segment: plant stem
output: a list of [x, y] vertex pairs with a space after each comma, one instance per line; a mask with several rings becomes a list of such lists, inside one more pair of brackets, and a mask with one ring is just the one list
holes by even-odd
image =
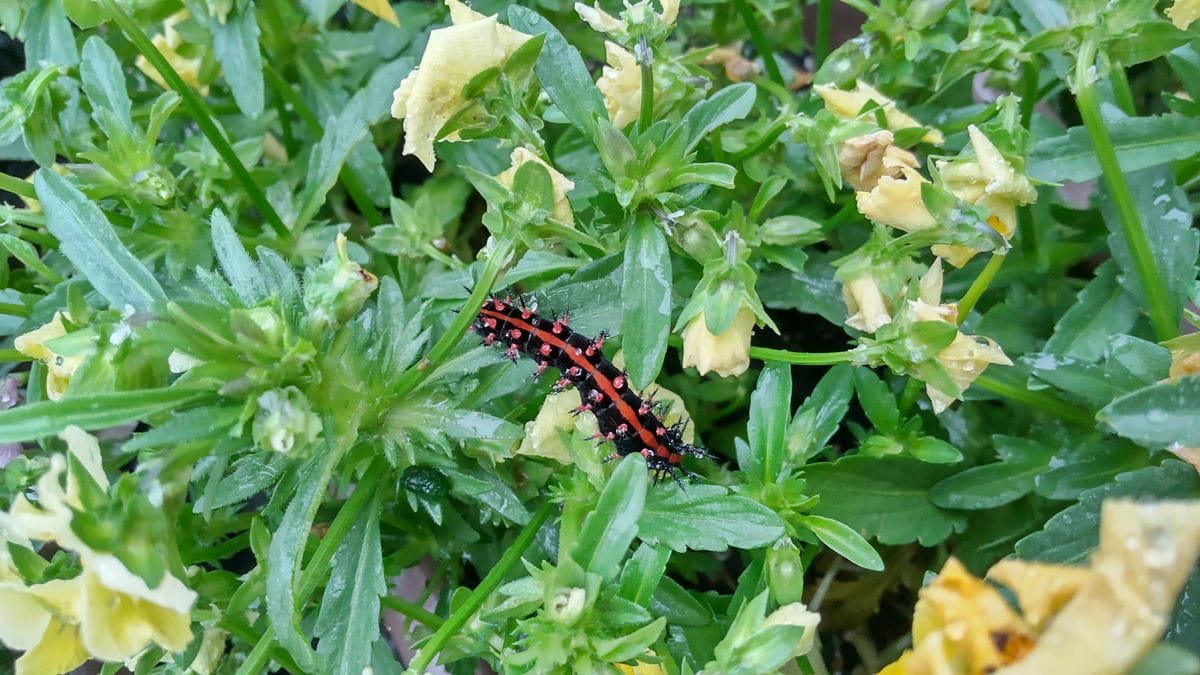
[[501, 583], [508, 571], [517, 563], [553, 510], [554, 502], [548, 499], [538, 509], [497, 563], [474, 590], [463, 604], [454, 612], [421, 649], [408, 666], [411, 671], [422, 673], [446, 645], [482, 606], [488, 597]]
[[13, 348], [0, 348], [0, 363], [15, 363], [28, 361], [32, 360], [31, 357], [26, 356]]
[[[387, 469], [386, 459], [378, 455], [368, 467], [349, 498], [344, 502], [308, 563], [300, 574], [297, 595], [297, 606], [303, 606], [329, 571], [329, 564], [337, 548], [348, 533], [359, 513], [375, 495], [377, 484]], [[273, 626], [269, 624], [237, 672], [240, 675], [249, 675], [263, 671], [271, 653], [276, 634]]]
[[415, 620], [432, 630], [436, 630], [445, 624], [445, 620], [421, 606], [390, 595], [386, 595], [381, 598], [381, 604], [387, 608], [401, 614], [410, 619]]
[[0, 190], [7, 191], [24, 198], [29, 199], [36, 199], [36, 193], [32, 184], [26, 181], [4, 173], [0, 173]]
[[23, 318], [28, 317], [30, 313], [30, 309], [24, 305], [16, 303], [0, 302], [0, 314], [19, 317]]
[[510, 239], [495, 239], [479, 280], [461, 309], [447, 330], [432, 348], [426, 357], [411, 367], [400, 377], [395, 386], [394, 392], [397, 397], [402, 397], [412, 391], [444, 361], [461, 341], [468, 327], [474, 320], [483, 303], [504, 271], [508, 260], [515, 248], [515, 242]]
[[762, 58], [768, 77], [774, 82], [780, 86], [786, 87], [786, 83], [780, 71], [770, 44], [762, 30], [752, 9], [746, 0], [733, 0], [733, 4], [741, 16], [745, 24], [757, 51]]
[[638, 41], [635, 52], [641, 73], [640, 96], [639, 130], [644, 131], [652, 124], [654, 97], [653, 54], [649, 47], [646, 39], [643, 35]]
[[1161, 341], [1178, 336], [1178, 322], [1173, 315], [1171, 296], [1165, 281], [1160, 272], [1146, 233], [1118, 159], [1100, 110], [1099, 94], [1091, 78], [1089, 70], [1093, 65], [1096, 48], [1093, 38], [1089, 38], [1081, 48], [1075, 76], [1077, 90], [1075, 94], [1076, 101], [1082, 120], [1094, 147], [1107, 186], [1118, 214], [1123, 237], [1128, 247], [1150, 319], [1157, 337]]
[[829, 365], [850, 362], [864, 354], [858, 350], [849, 350], [838, 352], [817, 352], [811, 353], [756, 347], [751, 347], [749, 353], [752, 358], [767, 361], [774, 361], [798, 365], [808, 365], [812, 366]]
[[819, 70], [829, 53], [832, 7], [832, 0], [817, 0], [817, 20], [814, 51], [816, 66]]
[[775, 123], [770, 129], [753, 144], [731, 156], [726, 163], [738, 163], [750, 157], [752, 157], [762, 152], [768, 148], [787, 130], [787, 125], [786, 121], [781, 121]]
[[996, 276], [1006, 257], [1006, 254], [993, 254], [981, 272], [958, 303], [957, 323], [960, 327]]
[[289, 238], [291, 233], [239, 158], [216, 121], [209, 112], [199, 95], [188, 86], [127, 12], [114, 0], [99, 0], [106, 10], [136, 48], [155, 68], [174, 91], [179, 94], [200, 129], [226, 163], [266, 221], [280, 238]]
[[[311, 134], [319, 138], [323, 135], [324, 129], [316, 116], [286, 80], [268, 63], [264, 63], [263, 73], [266, 79], [276, 91], [297, 113]], [[371, 201], [358, 175], [348, 163], [341, 170], [340, 179], [347, 192], [370, 227], [376, 227], [384, 223], [383, 217]]]
[[1050, 393], [1039, 391], [1032, 391], [1015, 384], [985, 374], [980, 375], [973, 384], [984, 390], [1054, 415], [1065, 421], [1084, 427], [1095, 427], [1095, 422], [1092, 415]]

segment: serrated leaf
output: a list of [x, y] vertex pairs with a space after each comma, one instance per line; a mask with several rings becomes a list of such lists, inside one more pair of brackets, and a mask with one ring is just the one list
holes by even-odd
[[799, 517], [797, 521], [809, 529], [828, 547], [851, 562], [868, 570], [879, 571], [884, 569], [883, 560], [866, 539], [847, 525], [838, 521], [820, 516], [809, 515]]
[[214, 55], [222, 67], [222, 71], [239, 110], [251, 119], [262, 114], [264, 102], [263, 63], [259, 45], [259, 30], [253, 4], [231, 12], [223, 24], [215, 20], [208, 22], [212, 33]]
[[745, 497], [728, 494], [725, 488], [713, 485], [693, 485], [684, 490], [656, 490], [648, 497], [638, 529], [638, 536], [642, 541], [652, 544], [666, 546], [677, 552], [689, 550], [723, 551], [730, 547], [746, 549], [760, 548], [771, 544], [784, 534], [784, 523], [776, 513], [755, 501]]
[[320, 638], [317, 651], [329, 666], [328, 671], [340, 675], [360, 675], [371, 662], [371, 646], [379, 638], [380, 598], [387, 590], [384, 574], [379, 527], [380, 494], [376, 494], [361, 512], [332, 559], [330, 576], [326, 585], [314, 631]]
[[579, 536], [571, 553], [572, 558], [586, 571], [599, 575], [602, 579], [610, 580], [616, 577], [621, 562], [638, 531], [638, 519], [642, 514], [646, 499], [648, 475], [645, 459], [639, 454], [633, 453], [622, 459], [603, 490], [595, 508], [584, 520]]
[[1030, 439], [1003, 437], [996, 437], [994, 441], [1004, 457], [1002, 461], [966, 469], [936, 484], [930, 491], [930, 498], [938, 506], [945, 508], [975, 510], [995, 508], [1013, 502], [1033, 490], [1036, 478], [1048, 468], [1051, 458], [1051, 451]]
[[960, 514], [941, 509], [928, 497], [931, 487], [953, 473], [955, 468], [902, 457], [872, 457], [848, 456], [835, 462], [810, 465], [805, 468], [803, 476], [807, 482], [806, 492], [821, 497], [813, 513], [845, 523], [869, 538], [875, 538], [884, 544], [903, 544], [918, 541], [924, 546], [931, 546], [945, 539], [965, 525], [965, 518]]
[[140, 260], [123, 245], [109, 221], [98, 207], [63, 177], [52, 171], [38, 171], [34, 183], [38, 198], [46, 215], [47, 228], [60, 242], [60, 249], [101, 295], [114, 307], [119, 308], [129, 305], [137, 309], [150, 309], [154, 304], [166, 301], [166, 295], [156, 279]]
[[1117, 280], [1115, 263], [1109, 261], [1097, 268], [1095, 277], [1078, 295], [1075, 303], [1062, 317], [1055, 326], [1054, 333], [1046, 343], [1044, 351], [1057, 355], [1093, 362], [1101, 357], [1112, 335], [1130, 332], [1140, 313], [1136, 300]]
[[[1123, 173], [1129, 173], [1178, 159], [1184, 159], [1200, 151], [1200, 120], [1173, 114], [1158, 116], [1134, 117], [1106, 121], [1105, 125], [1114, 146]], [[1031, 177], [1048, 182], [1072, 181], [1081, 182], [1097, 178], [1102, 174], [1094, 149], [1085, 127], [1071, 127], [1064, 135], [1040, 140], [1035, 143], [1026, 167], [1027, 172]]]
[[1157, 449], [1177, 444], [1183, 447], [1200, 447], [1200, 376], [1187, 376], [1172, 382], [1164, 382], [1130, 393], [1115, 400], [1097, 414], [1097, 418], [1110, 427], [1118, 434], [1145, 446]]
[[246, 306], [253, 307], [268, 297], [266, 283], [257, 266], [248, 254], [224, 213], [216, 208], [212, 213], [211, 220], [213, 248], [224, 275], [237, 296]]

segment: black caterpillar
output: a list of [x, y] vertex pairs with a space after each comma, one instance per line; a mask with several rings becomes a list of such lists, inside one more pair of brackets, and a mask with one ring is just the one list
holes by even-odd
[[684, 421], [669, 426], [663, 423], [664, 407], [639, 395], [629, 387], [627, 374], [614, 366], [601, 350], [606, 334], [590, 339], [569, 328], [567, 314], [549, 319], [539, 316], [523, 299], [492, 297], [485, 301], [471, 328], [482, 336], [485, 346], [499, 342], [507, 346], [507, 354], [515, 362], [521, 352], [537, 362], [536, 377], [552, 366], [563, 374], [556, 384], [557, 388], [578, 387], [582, 402], [576, 413], [591, 411], [597, 419], [599, 430], [596, 440], [613, 442], [616, 450], [608, 459], [616, 459], [635, 452], [643, 455], [656, 481], [668, 476], [682, 487], [678, 475], [696, 476], [681, 465], [684, 456], [711, 457], [708, 452], [683, 441]]

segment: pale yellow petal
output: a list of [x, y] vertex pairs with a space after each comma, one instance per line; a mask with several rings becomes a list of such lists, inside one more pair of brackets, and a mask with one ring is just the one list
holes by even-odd
[[874, 333], [881, 327], [890, 323], [892, 319], [888, 305], [876, 281], [868, 275], [843, 284], [843, 298], [847, 307], [848, 316], [845, 322], [848, 326], [867, 333]]
[[641, 72], [634, 55], [613, 42], [606, 41], [605, 45], [607, 65], [603, 68], [601, 77], [596, 83], [604, 97], [606, 109], [613, 124], [618, 128], [623, 128], [639, 118], [640, 112], [641, 90]]
[[1200, 0], [1175, 0], [1172, 6], [1166, 10], [1165, 14], [1174, 24], [1179, 30], [1185, 30], [1193, 22], [1200, 17]]
[[[816, 85], [813, 89], [823, 100], [827, 110], [844, 119], [854, 119], [868, 102], [875, 102], [883, 111], [887, 128], [894, 131], [925, 126], [912, 117], [899, 110], [894, 101], [879, 92], [865, 82], [859, 81], [853, 91], [842, 90], [826, 85]], [[944, 138], [940, 131], [930, 129], [923, 135], [922, 140], [934, 144], [941, 144]]]
[[379, 18], [384, 20], [393, 25], [399, 27], [400, 24], [397, 15], [388, 0], [351, 0], [357, 5]]
[[683, 368], [695, 366], [701, 375], [712, 372], [724, 377], [736, 376], [745, 372], [749, 366], [749, 350], [752, 332], [756, 322], [755, 314], [744, 306], [739, 309], [730, 327], [720, 335], [714, 335], [709, 331], [703, 314], [698, 315], [690, 321], [683, 333]]
[[497, 180], [511, 188], [517, 169], [526, 162], [533, 161], [547, 169], [551, 180], [555, 200], [552, 215], [557, 221], [570, 225], [574, 223], [573, 212], [567, 194], [576, 184], [537, 155], [522, 146], [514, 149], [510, 156], [510, 167], [497, 176]]
[[574, 415], [573, 411], [581, 405], [580, 395], [576, 389], [570, 389], [548, 395], [534, 420], [525, 424], [525, 437], [517, 451], [519, 455], [546, 457], [564, 464], [570, 464], [572, 460], [568, 449], [562, 440], [561, 433], [570, 434], [577, 426], [586, 433], [595, 433], [596, 427], [595, 417], [589, 414]]
[[970, 125], [967, 130], [983, 175], [988, 180], [985, 189], [988, 194], [1006, 197], [1020, 204], [1032, 203], [1037, 197], [1036, 191], [1028, 179], [1017, 171], [1003, 156], [991, 141], [974, 125]]
[[576, 2], [574, 8], [579, 17], [587, 23], [593, 30], [603, 33], [607, 33], [619, 31], [623, 29], [625, 24], [598, 7], [598, 3], [590, 7], [581, 2]]
[[[160, 596], [170, 595], [172, 591], [158, 592], [147, 590], [143, 581], [136, 577], [145, 593], [136, 596], [108, 586], [99, 574], [85, 566], [83, 574], [83, 610], [81, 618], [82, 638], [88, 653], [105, 660], [120, 661], [135, 655], [152, 642], [170, 651], [182, 651], [192, 639], [189, 612], [158, 604], [146, 598], [146, 594]], [[168, 580], [179, 581], [168, 575], [164, 581]]]
[[856, 192], [856, 200], [859, 212], [876, 222], [908, 232], [912, 232], [935, 227], [937, 222], [925, 207], [921, 195], [921, 184], [927, 181], [913, 168], [904, 166], [900, 168], [903, 178], [896, 178], [889, 176], [882, 176], [870, 192]]
[[69, 672], [80, 666], [87, 660], [88, 656], [80, 639], [78, 625], [52, 619], [46, 629], [40, 642], [17, 660], [15, 675], [58, 675]]

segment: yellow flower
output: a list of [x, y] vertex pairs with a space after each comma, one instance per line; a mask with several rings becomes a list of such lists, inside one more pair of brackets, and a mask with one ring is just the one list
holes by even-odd
[[[842, 90], [826, 85], [817, 85], [812, 88], [822, 99], [827, 110], [844, 119], [852, 119], [857, 118], [862, 108], [870, 102], [877, 104], [883, 111], [888, 129], [894, 131], [925, 126], [899, 109], [895, 102], [864, 82], [858, 81], [853, 91]], [[929, 129], [920, 140], [933, 144], [941, 144], [944, 138], [940, 131]]]
[[394, 26], [399, 27], [400, 24], [397, 15], [388, 0], [351, 0], [356, 4], [377, 17], [386, 21]]
[[884, 325], [891, 323], [892, 319], [888, 305], [875, 279], [869, 275], [857, 278], [843, 284], [842, 291], [848, 314], [845, 324], [862, 332], [873, 333]]
[[1100, 545], [1089, 567], [1058, 566], [1010, 560], [995, 564], [986, 577], [1010, 590], [1021, 610], [1018, 615], [994, 586], [971, 575], [953, 558], [930, 585], [922, 589], [913, 620], [913, 648], [881, 671], [881, 675], [969, 674], [1024, 675], [1083, 672], [1107, 675], [1127, 672], [1162, 635], [1178, 593], [1200, 553], [1200, 502], [1141, 503], [1110, 499], [1101, 508]]
[[47, 397], [51, 400], [60, 400], [66, 393], [72, 376], [85, 360], [85, 355], [66, 356], [56, 353], [44, 343], [67, 334], [63, 321], [63, 313], [56, 312], [51, 321], [39, 328], [17, 337], [14, 341], [14, 347], [22, 354], [42, 361], [47, 366], [46, 387]]
[[569, 451], [563, 440], [563, 434], [568, 436], [576, 428], [589, 435], [596, 433], [597, 423], [593, 415], [574, 415], [573, 411], [581, 405], [580, 393], [575, 388], [560, 392], [548, 395], [534, 420], [525, 424], [525, 437], [517, 451], [519, 455], [546, 457], [564, 464], [572, 463]]
[[1175, 0], [1171, 7], [1167, 9], [1165, 13], [1168, 18], [1170, 18], [1176, 27], [1181, 30], [1185, 30], [1193, 22], [1200, 17], [1200, 0]]
[[741, 43], [736, 43], [730, 46], [724, 46], [713, 49], [703, 60], [704, 65], [718, 64], [723, 66], [726, 77], [733, 82], [741, 82], [753, 79], [758, 73], [758, 68], [756, 64], [742, 56]]
[[[954, 194], [966, 203], [986, 208], [989, 213], [988, 224], [1008, 241], [1016, 230], [1016, 206], [1035, 202], [1037, 194], [1031, 182], [1008, 162], [990, 140], [974, 125], [969, 125], [968, 132], [975, 157], [968, 160], [942, 160], [937, 163], [944, 184]], [[954, 266], [962, 267], [977, 251], [968, 247], [956, 245], [936, 245], [931, 249], [934, 254], [943, 257]]]
[[593, 30], [603, 33], [613, 33], [625, 30], [626, 26], [624, 22], [611, 15], [599, 8], [598, 3], [590, 7], [581, 2], [576, 2], [574, 8], [576, 12]]
[[[944, 392], [928, 382], [926, 388], [935, 413], [940, 413], [960, 397], [965, 390], [979, 377], [990, 364], [1003, 365], [1013, 364], [994, 340], [965, 335], [959, 330], [952, 342], [944, 348], [934, 357], [945, 369], [958, 388], [957, 392]], [[957, 304], [940, 304], [940, 298], [943, 278], [941, 260], [937, 259], [921, 280], [919, 300], [909, 301], [909, 318], [913, 321], [932, 321], [939, 320], [954, 324], [957, 319]]]
[[752, 331], [756, 322], [754, 313], [743, 305], [738, 311], [731, 325], [721, 334], [713, 335], [709, 330], [703, 313], [699, 314], [690, 321], [683, 331], [683, 367], [696, 366], [700, 375], [713, 372], [723, 377], [736, 376], [745, 372], [749, 366], [749, 351]]
[[804, 631], [793, 651], [791, 658], [795, 658], [809, 652], [815, 644], [816, 632], [820, 619], [820, 614], [807, 610], [806, 604], [799, 602], [794, 602], [782, 606], [766, 617], [763, 628], [778, 625], [802, 626]]
[[626, 675], [666, 675], [667, 671], [659, 664], [650, 664], [639, 660], [632, 666], [620, 663], [614, 664], [620, 672]]
[[546, 168], [550, 176], [555, 200], [553, 210], [551, 214], [559, 222], [570, 225], [574, 224], [573, 213], [567, 195], [570, 190], [574, 188], [575, 184], [552, 166], [524, 147], [517, 147], [512, 152], [510, 158], [511, 166], [496, 177], [498, 180], [507, 186], [511, 187], [518, 168], [523, 164], [530, 161], [536, 162]]
[[[175, 26], [190, 18], [190, 14], [186, 8], [166, 18], [163, 23], [163, 32], [152, 37], [152, 43], [188, 86], [196, 90], [203, 96], [208, 96], [209, 87], [200, 83], [200, 72], [203, 61], [201, 56], [189, 58], [179, 52], [179, 48], [186, 45], [181, 35], [175, 30]], [[154, 66], [144, 56], [139, 55], [134, 64], [148, 77], [164, 89], [171, 89]]]
[[626, 9], [623, 14], [624, 20], [615, 18], [603, 10], [595, 3], [590, 7], [581, 2], [576, 2], [574, 8], [579, 16], [595, 30], [602, 33], [623, 33], [629, 30], [629, 23], [634, 22], [644, 23], [652, 17], [664, 26], [670, 26], [674, 24], [678, 15], [680, 0], [661, 0], [662, 13], [657, 13], [652, 11], [650, 0], [642, 0], [638, 3], [625, 5]]
[[620, 129], [638, 119], [640, 112], [641, 90], [642, 81], [640, 68], [634, 55], [611, 41], [605, 41], [607, 65], [603, 68], [601, 78], [597, 81], [597, 86], [603, 95], [606, 109], [613, 124]]
[[925, 207], [921, 194], [921, 184], [928, 181], [915, 169], [905, 164], [893, 162], [889, 168], [899, 170], [901, 176], [881, 175], [871, 191], [862, 191], [855, 193], [858, 210], [865, 216], [876, 222], [908, 232], [913, 232], [934, 227], [938, 223]]
[[[417, 156], [429, 171], [433, 171], [436, 160], [432, 146], [444, 124], [469, 104], [462, 97], [462, 89], [472, 78], [485, 70], [500, 65], [531, 37], [498, 23], [496, 16], [486, 16], [474, 11], [458, 0], [445, 0], [450, 10], [451, 26], [432, 31], [419, 66], [412, 71], [395, 91], [391, 113], [395, 118], [404, 120], [405, 140], [403, 153]], [[457, 133], [452, 133], [444, 140], [451, 141], [460, 140]]]
[[[127, 660], [153, 642], [170, 651], [182, 651], [191, 640], [190, 609], [197, 595], [169, 572], [153, 590], [115, 556], [91, 549], [70, 529], [73, 512], [85, 509], [80, 500], [80, 476], [69, 470], [62, 454], [50, 456], [50, 468], [37, 482], [38, 506], [34, 506], [22, 495], [17, 496], [9, 513], [0, 513], [0, 534], [19, 545], [30, 540], [49, 541], [78, 554], [82, 571], [78, 577], [27, 586], [17, 577], [0, 573], [0, 598], [13, 598], [24, 613], [0, 612], [0, 640], [14, 648], [28, 650], [18, 662], [18, 673], [63, 673], [75, 667], [88, 656], [111, 661]], [[96, 439], [77, 427], [68, 427], [61, 435], [79, 466], [103, 491], [108, 488]], [[28, 601], [35, 598], [37, 608]], [[66, 474], [65, 489], [61, 479]]]
[[868, 192], [874, 189], [882, 177], [898, 179], [903, 177], [902, 167], [915, 169], [920, 165], [914, 154], [893, 144], [894, 136], [889, 130], [881, 130], [852, 138], [841, 144], [839, 151], [839, 164], [842, 174], [855, 190]]

